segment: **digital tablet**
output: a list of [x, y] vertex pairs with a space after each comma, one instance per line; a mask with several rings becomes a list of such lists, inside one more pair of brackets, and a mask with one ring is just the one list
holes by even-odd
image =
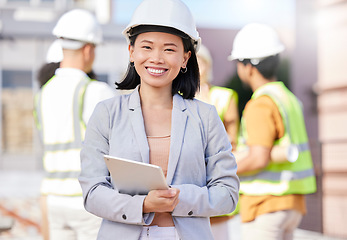
[[109, 171], [112, 178], [113, 183], [119, 192], [133, 195], [138, 194], [146, 194], [152, 190], [164, 190], [169, 188], [162, 170], [159, 166], [154, 165], [130, 160], [111, 156], [107, 155], [104, 155], [104, 159]]

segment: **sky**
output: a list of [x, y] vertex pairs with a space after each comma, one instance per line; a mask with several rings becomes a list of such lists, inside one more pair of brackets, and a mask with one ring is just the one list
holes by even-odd
[[[270, 24], [276, 27], [281, 26], [285, 26], [290, 28], [294, 28], [295, 22], [295, 0], [183, 0], [190, 9], [195, 19], [197, 27], [210, 28], [217, 28], [238, 29], [250, 22], [258, 22]], [[114, 17], [113, 21], [118, 24], [123, 25], [127, 25], [131, 18], [133, 12], [142, 0], [114, 0], [113, 5]]]

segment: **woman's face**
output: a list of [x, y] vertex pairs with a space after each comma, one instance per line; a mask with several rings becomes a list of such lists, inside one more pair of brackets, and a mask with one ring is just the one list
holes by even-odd
[[129, 46], [130, 61], [134, 62], [135, 68], [141, 79], [141, 85], [147, 85], [158, 88], [167, 87], [171, 88], [172, 82], [176, 77], [178, 75], [181, 68], [185, 68], [191, 53], [189, 52], [185, 53], [183, 43], [181, 38], [173, 34], [158, 32], [146, 32], [138, 35], [135, 42], [134, 46]]

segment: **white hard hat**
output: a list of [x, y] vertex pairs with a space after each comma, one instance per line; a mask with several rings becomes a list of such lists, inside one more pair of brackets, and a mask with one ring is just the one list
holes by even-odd
[[243, 27], [237, 34], [234, 40], [233, 44], [233, 48], [231, 54], [228, 58], [228, 60], [241, 59], [249, 59], [254, 60], [255, 64], [267, 57], [275, 55], [283, 51], [285, 47], [281, 42], [276, 31], [269, 26], [264, 24], [254, 23], [250, 23]]
[[203, 59], [207, 63], [208, 67], [207, 71], [208, 71], [207, 81], [210, 82], [212, 81], [213, 77], [213, 67], [212, 69], [213, 60], [209, 50], [205, 45], [201, 44], [198, 52], [197, 53], [197, 57]]
[[51, 44], [47, 52], [46, 58], [46, 62], [48, 63], [55, 62], [61, 62], [63, 59], [63, 54], [62, 47], [59, 41], [59, 39], [57, 39]]
[[89, 43], [96, 44], [96, 45], [101, 43], [103, 39], [101, 26], [100, 26], [95, 17], [95, 16], [86, 10], [80, 9], [75, 9], [68, 12], [61, 16], [57, 23], [52, 32], [57, 38], [61, 38], [61, 44], [64, 49], [77, 49], [81, 48], [84, 44]]
[[198, 51], [197, 56], [203, 58], [208, 64], [212, 65], [212, 57], [209, 50], [205, 45], [201, 44], [200, 46], [199, 53]]
[[176, 29], [188, 35], [194, 42], [196, 51], [200, 48], [199, 47], [201, 40], [197, 31], [194, 19], [188, 7], [180, 0], [144, 0], [136, 9], [128, 26], [122, 32], [125, 37], [129, 40], [130, 34], [130, 30], [135, 27], [141, 25], [149, 25], [169, 27]]

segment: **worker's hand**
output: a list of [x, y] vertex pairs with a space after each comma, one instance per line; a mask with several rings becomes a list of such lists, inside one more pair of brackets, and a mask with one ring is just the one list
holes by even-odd
[[180, 190], [176, 188], [171, 188], [167, 190], [153, 190], [149, 192], [144, 201], [143, 206], [143, 211], [144, 213], [155, 212], [172, 212], [178, 203], [179, 201], [179, 196]]

